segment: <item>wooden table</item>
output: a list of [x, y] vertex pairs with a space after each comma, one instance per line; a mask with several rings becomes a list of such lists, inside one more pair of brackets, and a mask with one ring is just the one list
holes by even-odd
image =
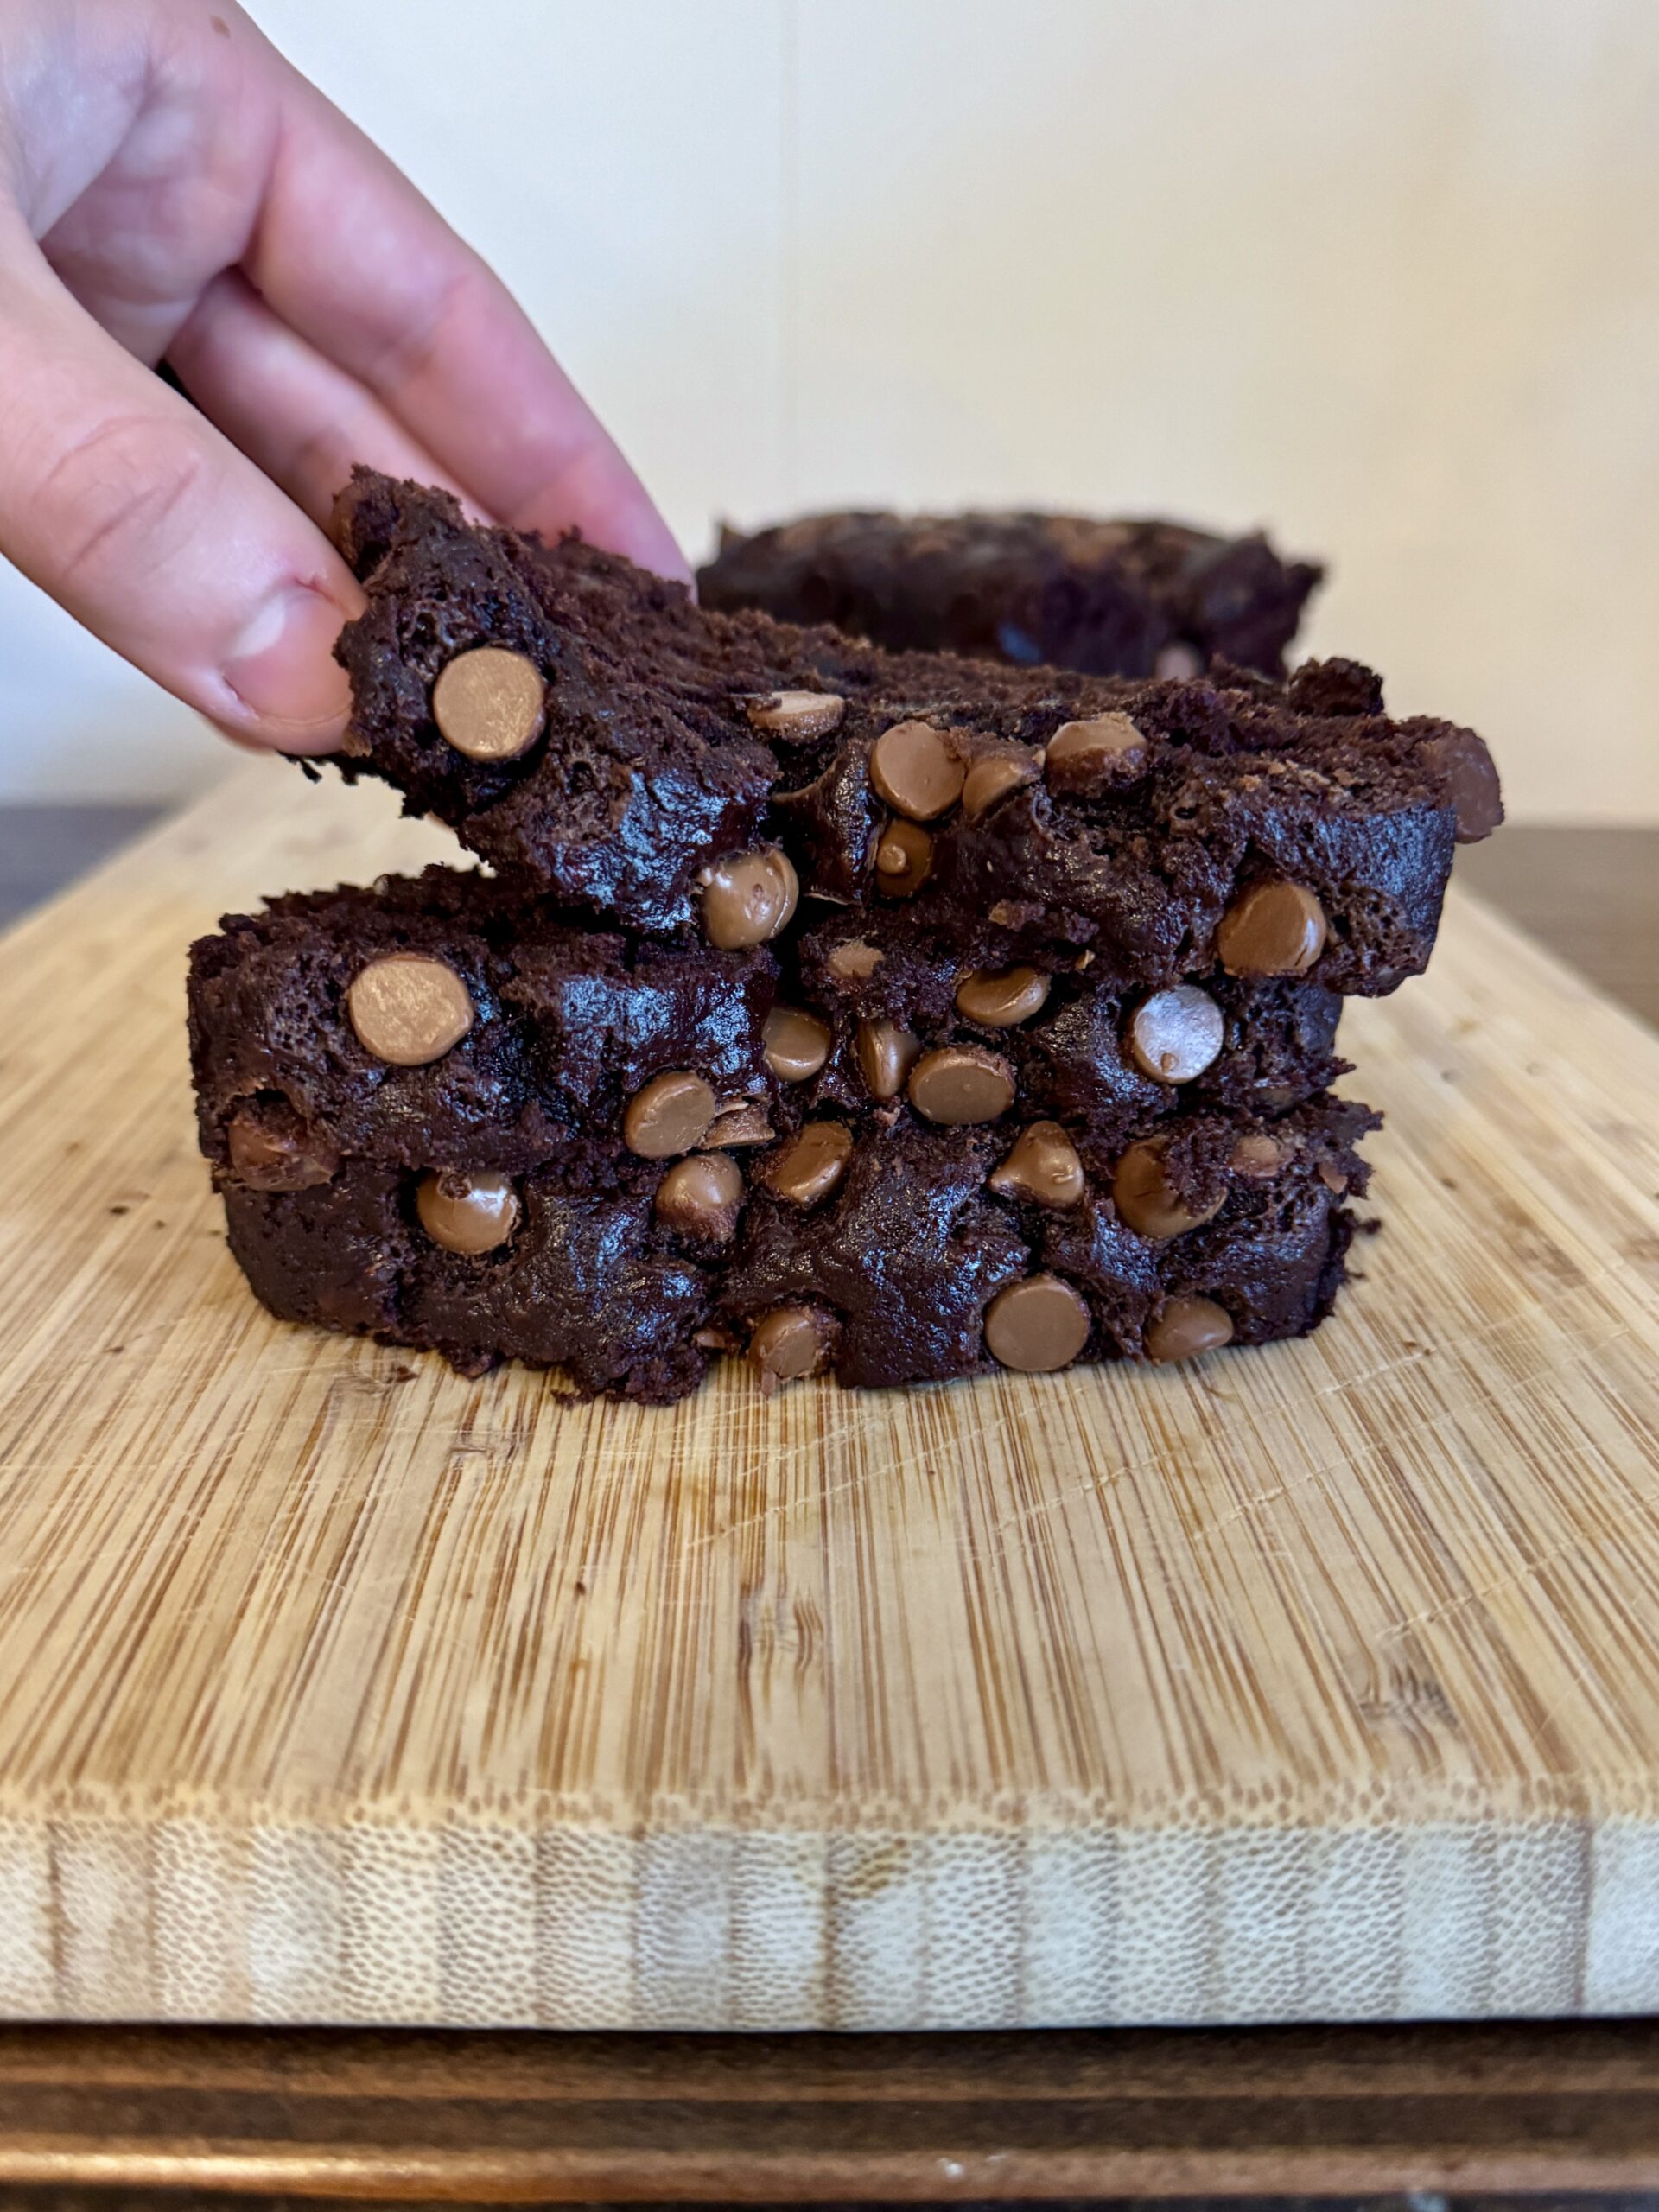
[[[987, 2202], [1392, 2195], [1386, 2201], [1496, 2206], [1519, 2192], [1595, 2190], [1599, 2203], [1658, 2202], [1659, 2145], [1659, 2023], [1410, 2028], [775, 2038], [51, 2028], [0, 2029], [0, 2202], [27, 2207], [269, 2202]], [[1464, 879], [1649, 1019], [1659, 1016], [1659, 832], [1518, 830], [1465, 856]], [[141, 824], [143, 811], [102, 808], [0, 811], [0, 913], [21, 911]]]

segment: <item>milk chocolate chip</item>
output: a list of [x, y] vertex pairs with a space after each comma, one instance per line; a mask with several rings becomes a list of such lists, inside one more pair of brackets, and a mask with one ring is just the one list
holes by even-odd
[[629, 1151], [645, 1158], [669, 1158], [694, 1150], [707, 1133], [716, 1112], [716, 1099], [710, 1084], [691, 1071], [670, 1071], [658, 1076], [642, 1087], [629, 1102], [623, 1119], [623, 1140]]
[[853, 1135], [847, 1124], [829, 1120], [806, 1123], [762, 1170], [761, 1179], [778, 1198], [803, 1207], [811, 1205], [830, 1193], [842, 1179], [853, 1152]]
[[520, 1219], [521, 1204], [510, 1177], [494, 1172], [442, 1170], [423, 1175], [416, 1189], [416, 1202], [419, 1223], [433, 1243], [453, 1253], [474, 1256], [498, 1249], [511, 1238]]
[[1026, 1373], [1049, 1373], [1068, 1366], [1084, 1348], [1091, 1325], [1088, 1305], [1073, 1286], [1052, 1274], [1037, 1274], [1006, 1287], [992, 1300], [986, 1312], [984, 1328], [986, 1348], [1001, 1366]]
[[1292, 1157], [1293, 1147], [1263, 1133], [1247, 1133], [1237, 1139], [1229, 1161], [1233, 1172], [1257, 1179], [1268, 1179], [1279, 1174]]
[[1504, 815], [1497, 772], [1484, 742], [1471, 730], [1449, 727], [1445, 732], [1427, 741], [1421, 750], [1433, 775], [1441, 782], [1445, 800], [1455, 809], [1457, 841], [1460, 843], [1482, 841], [1502, 823]]
[[827, 964], [832, 973], [843, 980], [855, 981], [868, 980], [885, 957], [882, 950], [861, 938], [837, 944], [828, 957]]
[[766, 734], [805, 742], [827, 734], [837, 728], [844, 717], [845, 700], [838, 695], [799, 690], [789, 690], [745, 698], [741, 703], [751, 726]]
[[537, 664], [522, 653], [494, 646], [484, 646], [464, 652], [447, 664], [437, 677], [432, 694], [433, 718], [448, 745], [468, 759], [480, 763], [503, 763], [520, 757], [540, 734], [544, 721], [545, 685]]
[[834, 1344], [837, 1327], [832, 1316], [814, 1306], [801, 1305], [775, 1308], [755, 1326], [749, 1341], [748, 1356], [760, 1372], [763, 1393], [769, 1395], [779, 1383], [810, 1376], [819, 1372], [827, 1363]]
[[1003, 1027], [1022, 1024], [1041, 1010], [1049, 995], [1051, 978], [1030, 966], [1016, 966], [1000, 971], [976, 970], [964, 976], [956, 990], [955, 1003], [964, 1018], [984, 1026]]
[[1086, 796], [1134, 779], [1145, 766], [1147, 747], [1144, 735], [1127, 714], [1116, 711], [1062, 725], [1049, 740], [1045, 758], [1045, 778], [1051, 789], [1070, 795]]
[[1221, 1008], [1209, 995], [1197, 986], [1181, 985], [1159, 990], [1143, 1001], [1131, 1018], [1128, 1037], [1132, 1058], [1143, 1072], [1155, 1081], [1173, 1085], [1189, 1082], [1205, 1071], [1220, 1054], [1226, 1028]]
[[1041, 771], [1040, 755], [1023, 747], [983, 755], [974, 760], [967, 770], [962, 793], [963, 813], [970, 820], [976, 820], [1010, 791], [1036, 779]]
[[1235, 1334], [1231, 1316], [1217, 1302], [1198, 1295], [1169, 1299], [1147, 1331], [1144, 1344], [1147, 1357], [1156, 1363], [1169, 1363], [1189, 1359], [1227, 1344]]
[[709, 871], [702, 895], [704, 930], [709, 942], [719, 950], [737, 950], [764, 943], [777, 936], [793, 916], [798, 898], [798, 880], [793, 866], [780, 848], [772, 847], [721, 861]]
[[907, 721], [892, 726], [877, 739], [869, 756], [869, 779], [882, 799], [896, 811], [920, 822], [931, 821], [947, 811], [961, 797], [964, 781], [964, 765], [944, 733], [926, 721]]
[[1020, 1135], [1006, 1157], [988, 1178], [988, 1188], [1017, 1201], [1060, 1208], [1079, 1202], [1085, 1189], [1084, 1173], [1079, 1156], [1062, 1125], [1050, 1119], [1031, 1123]]
[[922, 826], [902, 817], [894, 817], [879, 836], [874, 853], [875, 888], [887, 897], [907, 899], [915, 896], [926, 880], [931, 868], [932, 837]]
[[764, 1055], [768, 1069], [779, 1080], [792, 1083], [804, 1081], [819, 1072], [826, 1063], [833, 1039], [830, 1026], [805, 1010], [779, 1005], [766, 1016], [762, 1031]]
[[952, 1045], [925, 1053], [910, 1073], [907, 1089], [912, 1105], [925, 1118], [942, 1126], [959, 1126], [995, 1120], [1014, 1102], [1015, 1079], [1007, 1061], [979, 1046]]
[[372, 962], [360, 971], [347, 992], [347, 1010], [352, 1027], [365, 1049], [379, 1059], [398, 1067], [426, 1065], [443, 1056], [470, 1030], [474, 1016], [474, 1004], [460, 976], [442, 960], [411, 953], [394, 953]]
[[1255, 977], [1303, 975], [1314, 965], [1326, 942], [1326, 920], [1319, 899], [1311, 890], [1282, 879], [1256, 883], [1235, 900], [1224, 915], [1217, 932], [1217, 950], [1224, 969], [1233, 976]]
[[250, 1189], [269, 1192], [296, 1191], [317, 1186], [331, 1180], [339, 1166], [339, 1152], [285, 1104], [263, 1108], [251, 1104], [238, 1110], [227, 1126], [226, 1141], [230, 1166], [238, 1180]]
[[718, 1102], [714, 1119], [698, 1144], [697, 1150], [710, 1151], [763, 1144], [772, 1142], [774, 1134], [764, 1104], [740, 1097]]
[[665, 1173], [652, 1199], [657, 1217], [677, 1233], [709, 1243], [724, 1243], [734, 1234], [744, 1189], [742, 1174], [737, 1164], [723, 1154], [699, 1154], [680, 1160]]
[[898, 1025], [888, 1020], [866, 1020], [858, 1026], [855, 1050], [860, 1069], [871, 1095], [880, 1101], [897, 1097], [921, 1050], [918, 1039]]
[[1161, 1241], [1183, 1234], [1214, 1217], [1224, 1201], [1224, 1191], [1206, 1206], [1196, 1208], [1172, 1188], [1166, 1173], [1167, 1139], [1157, 1138], [1133, 1143], [1120, 1159], [1115, 1173], [1112, 1195], [1119, 1215], [1131, 1230], [1150, 1239]]

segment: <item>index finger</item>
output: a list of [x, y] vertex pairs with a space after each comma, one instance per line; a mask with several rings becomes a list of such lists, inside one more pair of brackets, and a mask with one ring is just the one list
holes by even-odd
[[375, 392], [483, 509], [504, 521], [553, 533], [575, 524], [590, 539], [665, 575], [688, 575], [684, 557], [639, 479], [504, 285], [384, 154], [299, 74], [289, 69], [281, 138], [258, 226], [241, 265], [275, 311], [302, 336]]

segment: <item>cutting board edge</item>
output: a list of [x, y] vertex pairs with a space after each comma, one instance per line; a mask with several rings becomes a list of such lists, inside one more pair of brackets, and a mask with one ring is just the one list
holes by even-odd
[[1659, 1944], [1650, 1905], [1659, 1872], [1659, 1815], [1530, 1816], [1205, 1829], [1111, 1824], [1005, 1833], [727, 1827], [601, 1828], [569, 1821], [531, 1830], [487, 1820], [213, 1826], [200, 1818], [0, 1821], [0, 2018], [653, 2030], [953, 2029], [1608, 2014], [1659, 2010]]

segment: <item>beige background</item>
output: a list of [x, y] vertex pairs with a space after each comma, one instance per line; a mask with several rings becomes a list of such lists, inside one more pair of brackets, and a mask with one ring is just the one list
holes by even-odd
[[[505, 274], [642, 466], [689, 546], [701, 551], [716, 512], [754, 520], [804, 502], [1024, 500], [1272, 524], [1289, 545], [1335, 561], [1310, 642], [1375, 660], [1397, 706], [1472, 719], [1491, 736], [1522, 813], [1659, 819], [1659, 738], [1647, 671], [1659, 576], [1659, 6], [1645, 0], [254, 0], [268, 31], [377, 136]], [[0, 574], [0, 796], [181, 791], [219, 771], [221, 753], [188, 716], [72, 630], [13, 575]]]

